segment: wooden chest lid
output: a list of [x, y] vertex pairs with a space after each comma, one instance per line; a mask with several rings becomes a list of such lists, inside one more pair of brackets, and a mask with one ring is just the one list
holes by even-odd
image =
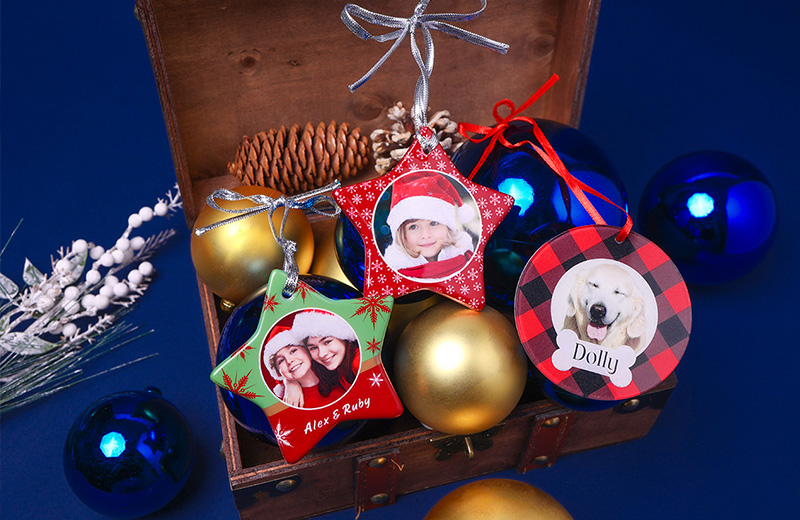
[[[347, 88], [377, 61], [391, 44], [360, 40], [345, 27], [339, 16], [344, 3], [319, 0], [275, 1], [253, 0], [137, 0], [136, 13], [142, 22], [155, 73], [188, 222], [192, 224], [205, 195], [215, 187], [231, 183], [226, 165], [232, 160], [242, 136], [286, 125], [337, 121], [361, 127], [366, 134], [386, 124], [386, 109], [399, 100], [409, 107], [419, 72], [406, 42], [365, 85], [352, 95]], [[481, 17], [459, 25], [465, 29], [511, 45], [505, 56], [434, 31], [436, 61], [431, 81], [430, 109], [448, 109], [457, 120], [491, 125], [493, 104], [505, 97], [520, 105], [555, 72], [562, 78], [526, 115], [556, 120], [577, 126], [600, 1], [587, 0], [491, 0]], [[364, 0], [358, 4], [373, 11], [395, 16], [409, 17], [416, 3]], [[481, 7], [476, 0], [434, 0], [426, 12], [471, 12]], [[385, 29], [369, 27], [376, 34]]]

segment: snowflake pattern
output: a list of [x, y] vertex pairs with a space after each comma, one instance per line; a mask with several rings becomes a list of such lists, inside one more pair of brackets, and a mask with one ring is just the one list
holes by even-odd
[[244, 344], [232, 355], [237, 356], [239, 356], [242, 360], [246, 360], [245, 353], [248, 351], [253, 350], [253, 346], [252, 348], [249, 344]]
[[391, 312], [391, 308], [387, 304], [386, 297], [380, 296], [365, 296], [359, 299], [362, 304], [351, 317], [362, 315], [368, 316], [374, 328], [377, 321], [378, 314]]
[[308, 292], [314, 291], [313, 290], [307, 283], [300, 281], [302, 282], [299, 282], [296, 290], [301, 296], [302, 300], [305, 301]]
[[237, 378], [235, 382], [224, 370], [222, 372], [224, 385], [228, 390], [247, 399], [251, 399], [263, 397], [248, 389], [253, 385], [247, 385], [251, 371], [240, 378]]
[[357, 193], [356, 193], [352, 195], [351, 200], [354, 204], [360, 204], [362, 199], [362, 198], [361, 194]]
[[374, 354], [379, 351], [380, 351], [380, 347], [381, 341], [376, 339], [377, 338], [374, 338], [370, 341], [368, 341], [368, 345], [367, 350]]
[[380, 387], [381, 385], [384, 381], [380, 374], [376, 372], [371, 375], [369, 379], [371, 383], [371, 387], [378, 386]]
[[289, 435], [293, 432], [293, 429], [284, 429], [279, 421], [277, 425], [274, 429], [274, 433], [276, 440], [278, 443], [289, 447], [293, 447], [291, 443], [288, 440]]
[[263, 308], [272, 312], [275, 312], [275, 306], [276, 308], [279, 304], [279, 303], [276, 299], [275, 295], [271, 295], [267, 298], [265, 298], [264, 304]]

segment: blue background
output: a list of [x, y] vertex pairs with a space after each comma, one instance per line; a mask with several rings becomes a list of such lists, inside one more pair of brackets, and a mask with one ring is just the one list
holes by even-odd
[[[550, 493], [578, 519], [735, 518], [794, 516], [798, 460], [794, 426], [797, 413], [797, 294], [798, 290], [796, 194], [800, 77], [796, 32], [800, 24], [800, 4], [793, 1], [678, 1], [664, 2], [604, 1], [593, 53], [581, 127], [613, 160], [628, 189], [634, 216], [640, 194], [651, 175], [672, 158], [694, 150], [719, 149], [739, 154], [760, 168], [777, 191], [780, 223], [774, 246], [763, 262], [746, 276], [721, 286], [690, 288], [694, 306], [694, 334], [678, 371], [679, 385], [651, 433], [641, 440], [560, 459], [553, 467], [520, 475], [513, 471], [492, 475], [524, 480]], [[162, 195], [174, 183], [174, 171], [151, 66], [132, 1], [2, 2], [2, 136], [1, 233], [3, 243], [20, 218], [24, 221], [2, 261], [2, 272], [19, 282], [25, 256], [44, 270], [53, 251], [79, 237], [110, 245], [125, 228], [127, 215]], [[80, 411], [109, 393], [154, 385], [186, 415], [198, 444], [195, 469], [183, 493], [153, 518], [237, 518], [219, 448], [221, 437], [214, 388], [208, 381], [210, 365], [185, 223], [181, 215], [171, 221], [180, 235], [154, 259], [158, 277], [129, 320], [155, 332], [94, 364], [97, 370], [157, 351], [159, 356], [57, 395], [0, 418], [0, 517], [5, 518], [98, 518], [71, 493], [63, 475], [61, 457], [66, 434]], [[421, 518], [440, 498], [464, 482], [400, 497], [396, 505], [364, 514], [362, 518]], [[352, 509], [321, 517], [327, 519], [353, 519]]]

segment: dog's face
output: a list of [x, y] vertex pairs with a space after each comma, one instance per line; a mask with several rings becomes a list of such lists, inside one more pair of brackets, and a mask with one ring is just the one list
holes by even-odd
[[578, 274], [573, 292], [570, 296], [568, 314], [575, 316], [580, 335], [602, 345], [608, 336], [610, 342], [617, 343], [617, 336], [622, 341], [622, 336], [637, 337], [644, 333], [643, 302], [639, 292], [629, 273], [619, 266], [605, 263], [593, 266]]

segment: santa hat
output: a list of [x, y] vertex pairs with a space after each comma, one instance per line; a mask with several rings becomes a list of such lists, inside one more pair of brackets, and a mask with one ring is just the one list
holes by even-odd
[[445, 175], [430, 171], [418, 171], [402, 177], [395, 182], [393, 186], [390, 210], [387, 219], [393, 239], [396, 238], [397, 231], [404, 221], [412, 219], [424, 219], [438, 221], [454, 231], [461, 230], [461, 224], [468, 222], [474, 218], [474, 211], [472, 207], [465, 205], [457, 191]]
[[329, 312], [320, 310], [311, 310], [298, 313], [294, 319], [294, 323], [292, 327], [293, 332], [298, 338], [331, 336], [343, 340], [356, 341], [356, 335], [351, 326], [341, 317]]
[[272, 364], [269, 360], [281, 349], [290, 345], [300, 345], [302, 342], [302, 338], [297, 338], [291, 327], [279, 325], [274, 327], [268, 335], [264, 343], [263, 354], [263, 358], [264, 364], [273, 378], [277, 380], [283, 380], [284, 378]]

